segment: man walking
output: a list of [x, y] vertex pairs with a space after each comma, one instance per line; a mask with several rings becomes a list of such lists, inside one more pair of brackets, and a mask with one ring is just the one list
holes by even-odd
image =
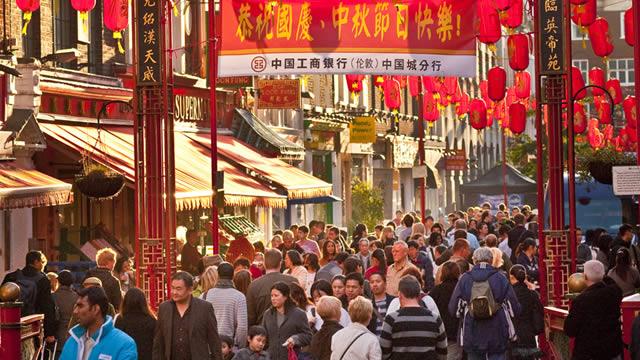
[[409, 275], [402, 278], [399, 283], [399, 299], [401, 308], [394, 312], [387, 314], [384, 320], [380, 341], [383, 359], [422, 360], [447, 360], [447, 338], [444, 325], [439, 316], [434, 314], [425, 307], [420, 305], [420, 284], [415, 277]]
[[434, 287], [434, 280], [433, 263], [430, 257], [427, 252], [420, 251], [420, 246], [418, 242], [414, 240], [407, 241], [408, 249], [408, 255], [411, 262], [414, 265], [419, 269], [422, 275], [425, 288], [426, 293], [427, 292]]
[[371, 257], [369, 251], [369, 240], [365, 238], [363, 238], [359, 241], [358, 246], [358, 253], [356, 254], [356, 258], [357, 258], [361, 261], [363, 265], [363, 269], [365, 270], [369, 268], [371, 263]]
[[112, 273], [116, 262], [116, 252], [110, 248], [105, 248], [100, 250], [96, 254], [96, 259], [97, 267], [88, 271], [86, 274], [85, 279], [92, 277], [100, 279], [103, 288], [109, 299], [109, 301], [117, 311], [119, 311], [122, 298], [122, 294], [120, 282]]
[[319, 247], [317, 242], [313, 240], [308, 237], [309, 229], [306, 225], [301, 225], [303, 226], [298, 227], [297, 234], [298, 240], [297, 244], [302, 248], [305, 253], [313, 253], [320, 257], [321, 255]]
[[605, 272], [604, 265], [596, 260], [591, 260], [584, 263], [584, 277], [588, 287], [579, 295], [572, 302], [568, 316], [564, 324], [564, 331], [569, 337], [576, 338], [573, 352], [573, 360], [605, 360], [622, 359], [623, 347], [620, 318], [620, 307], [622, 299], [622, 290], [609, 278], [604, 278]]
[[249, 326], [257, 325], [261, 324], [263, 314], [271, 305], [271, 287], [278, 282], [284, 282], [288, 285], [298, 281], [295, 277], [280, 273], [282, 259], [282, 255], [280, 251], [276, 249], [270, 249], [265, 252], [265, 259], [264, 263], [266, 271], [265, 275], [262, 276], [251, 283], [248, 288], [247, 293], [248, 323]]
[[186, 238], [187, 242], [183, 247], [180, 254], [180, 258], [181, 270], [186, 271], [193, 275], [198, 275], [198, 266], [202, 258], [200, 251], [199, 253], [197, 248], [198, 238], [198, 232], [194, 229], [189, 229], [186, 234]]
[[202, 295], [202, 298], [212, 304], [214, 309], [217, 322], [219, 335], [229, 336], [238, 348], [242, 348], [246, 345], [248, 328], [247, 323], [247, 307], [245, 295], [234, 288], [233, 280], [234, 272], [233, 265], [227, 262], [223, 262], [218, 267], [218, 271], [219, 279], [215, 287]]
[[217, 322], [214, 310], [211, 304], [203, 300], [192, 297], [193, 283], [193, 278], [188, 272], [180, 271], [171, 276], [171, 299], [160, 304], [158, 311], [158, 325], [153, 344], [153, 360], [222, 360], [221, 343], [217, 328]]
[[406, 242], [402, 241], [397, 241], [392, 248], [392, 254], [394, 262], [387, 270], [387, 293], [393, 296], [398, 296], [398, 288], [400, 279], [408, 268], [414, 268], [419, 271], [408, 259], [408, 246]]
[[99, 287], [91, 287], [78, 290], [78, 297], [73, 312], [78, 321], [78, 325], [74, 326], [69, 332], [70, 336], [64, 346], [59, 360], [102, 360], [106, 359], [113, 360], [138, 360], [138, 355], [135, 341], [129, 335], [114, 327], [113, 318], [107, 314], [109, 301], [103, 289]]

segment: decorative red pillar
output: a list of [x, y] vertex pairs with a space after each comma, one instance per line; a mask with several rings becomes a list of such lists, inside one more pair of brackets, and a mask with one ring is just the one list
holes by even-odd
[[209, 84], [210, 97], [209, 106], [209, 114], [211, 133], [211, 167], [212, 189], [213, 190], [211, 211], [212, 217], [212, 236], [213, 254], [219, 254], [219, 236], [218, 231], [219, 227], [218, 212], [216, 198], [217, 189], [216, 185], [217, 173], [217, 108], [216, 87], [218, 67], [218, 39], [216, 28], [218, 15], [215, 10], [215, 1], [209, 1], [208, 5], [209, 11], [208, 44]]
[[8, 283], [0, 287], [0, 359], [21, 359], [21, 303], [16, 302], [19, 296], [20, 291], [18, 285], [14, 283]]
[[[425, 119], [424, 118], [424, 101], [422, 79], [418, 78], [418, 100], [419, 104], [418, 109], [418, 129], [417, 127], [419, 143], [418, 145], [419, 161], [419, 166], [425, 167], [425, 138], [426, 134], [424, 126]], [[425, 177], [427, 173], [425, 170], [425, 176], [419, 177], [420, 200], [421, 222], [424, 224], [426, 220], [426, 201], [425, 186], [426, 184]]]
[[[640, 73], [639, 69], [640, 63], [640, 45], [638, 39], [640, 32], [640, 0], [633, 0], [632, 4], [633, 10], [634, 19], [633, 23], [634, 29], [633, 31], [634, 35], [634, 79], [636, 86], [634, 86], [634, 90], [636, 103], [636, 109], [640, 109], [640, 86], [637, 85], [640, 84]], [[640, 165], [640, 145], [637, 145], [637, 164]], [[638, 219], [637, 223], [640, 224], [640, 202], [638, 208]], [[637, 135], [640, 135], [640, 126], [636, 126]]]

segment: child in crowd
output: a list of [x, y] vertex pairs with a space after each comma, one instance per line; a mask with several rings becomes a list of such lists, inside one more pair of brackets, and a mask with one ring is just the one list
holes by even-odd
[[248, 331], [248, 347], [241, 349], [237, 352], [233, 358], [233, 360], [269, 360], [270, 358], [268, 353], [263, 350], [267, 342], [267, 333], [265, 328], [261, 326], [251, 326]]
[[222, 352], [223, 360], [230, 360], [234, 359], [234, 355], [233, 350], [234, 341], [231, 337], [224, 335], [220, 335], [221, 344], [222, 348]]

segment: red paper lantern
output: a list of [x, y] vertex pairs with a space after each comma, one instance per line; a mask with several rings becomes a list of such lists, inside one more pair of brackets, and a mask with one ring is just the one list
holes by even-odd
[[439, 113], [436, 100], [431, 92], [425, 92], [423, 95], [423, 119], [429, 122], [433, 122], [439, 119]]
[[512, 0], [510, 6], [506, 12], [502, 14], [501, 19], [501, 24], [506, 27], [512, 30], [516, 29], [522, 25], [523, 17], [523, 0]]
[[518, 99], [527, 99], [530, 97], [531, 89], [531, 77], [528, 71], [523, 71], [521, 72], [516, 72], [514, 82], [515, 94]]
[[352, 96], [356, 96], [359, 95], [363, 88], [362, 80], [364, 79], [364, 75], [345, 75], [345, 76], [349, 91], [352, 95]]
[[587, 2], [587, 0], [570, 0], [570, 3], [573, 5], [581, 5]]
[[528, 37], [523, 34], [515, 34], [509, 36], [507, 44], [508, 50], [509, 64], [512, 69], [516, 71], [520, 71], [524, 70], [528, 67], [529, 63], [529, 44]]
[[604, 146], [604, 135], [598, 128], [598, 119], [590, 119], [588, 124], [587, 137], [589, 143], [592, 148], [598, 149]]
[[625, 11], [624, 16], [625, 41], [626, 41], [628, 45], [633, 46], [634, 46], [635, 41], [634, 40], [635, 37], [634, 32], [634, 24], [633, 5], [632, 7]]
[[623, 102], [623, 107], [627, 126], [633, 129], [637, 129], [637, 119], [636, 104], [636, 100], [635, 96], [627, 96]]
[[617, 105], [621, 103], [623, 99], [623, 97], [620, 82], [618, 79], [612, 78], [614, 79], [609, 79], [606, 83], [606, 88], [609, 93], [613, 99], [614, 104]]
[[400, 88], [403, 89], [406, 87], [407, 83], [407, 77], [405, 76], [395, 75], [391, 77], [398, 81], [400, 85]]
[[509, 106], [509, 129], [515, 134], [520, 134], [525, 131], [526, 123], [526, 108], [523, 104], [519, 103], [514, 103]]
[[441, 86], [438, 93], [438, 104], [439, 102], [441, 108], [444, 108], [448, 106], [450, 102], [446, 87], [445, 86]]
[[462, 100], [463, 92], [460, 86], [456, 86], [456, 91], [452, 97], [451, 95], [451, 100], [449, 101], [453, 104], [457, 104]]
[[572, 6], [572, 14], [571, 18], [573, 22], [583, 30], [585, 27], [589, 27], [596, 20], [597, 14], [597, 0], [586, 0], [583, 5], [577, 6]]
[[477, 130], [481, 130], [486, 127], [487, 123], [487, 110], [485, 102], [481, 99], [473, 99], [470, 103], [469, 116], [469, 120], [470, 124], [473, 128]]
[[491, 100], [490, 99], [488, 93], [488, 80], [484, 80], [482, 81], [481, 81], [479, 86], [480, 90], [480, 94], [483, 100], [487, 103]]
[[492, 0], [492, 4], [495, 9], [499, 11], [505, 11], [511, 8], [512, 4], [512, 0]]
[[596, 56], [606, 58], [612, 53], [614, 48], [609, 34], [609, 25], [606, 19], [599, 16], [589, 27], [589, 38], [590, 38], [593, 50]]
[[86, 30], [86, 25], [88, 18], [88, 12], [92, 10], [95, 6], [96, 2], [95, 0], [70, 0], [73, 9], [79, 12], [79, 16], [83, 23], [83, 26]]
[[429, 76], [423, 76], [422, 79], [423, 88], [424, 92], [436, 93], [437, 91], [434, 78]]
[[457, 77], [445, 77], [444, 82], [444, 86], [446, 90], [446, 95], [450, 97], [455, 95], [457, 91], [458, 87], [458, 81]]
[[483, 43], [489, 45], [496, 43], [501, 37], [501, 28], [498, 11], [493, 5], [491, 0], [478, 0], [479, 30], [478, 40]]
[[500, 101], [505, 97], [506, 85], [506, 71], [501, 66], [497, 66], [492, 68], [488, 71], [488, 96], [491, 100], [496, 101]]
[[128, 27], [128, 0], [104, 0], [103, 8], [104, 22], [106, 27], [113, 32], [113, 38], [117, 40], [119, 53], [124, 53], [124, 49], [122, 45], [122, 37], [123, 39], [122, 31]]
[[26, 35], [28, 25], [31, 20], [33, 12], [38, 10], [40, 6], [40, 0], [16, 0], [16, 4], [23, 13], [23, 19], [25, 23], [22, 29], [22, 35]]
[[396, 111], [400, 108], [401, 102], [401, 96], [400, 92], [401, 92], [400, 84], [396, 79], [390, 78], [384, 81], [384, 100], [386, 107], [392, 111]]
[[466, 92], [462, 92], [462, 95], [460, 100], [456, 106], [456, 115], [460, 118], [466, 114], [469, 110], [469, 106], [470, 100], [469, 96]]
[[417, 76], [409, 76], [408, 79], [410, 96], [415, 97], [419, 95], [419, 86], [420, 78]]
[[597, 114], [601, 124], [612, 124], [611, 105], [607, 98], [601, 97], [597, 97], [593, 100], [595, 105]]
[[584, 133], [587, 127], [587, 119], [583, 104], [578, 103], [578, 102], [574, 103], [574, 108], [573, 121], [574, 131], [576, 134], [580, 134]]
[[[605, 73], [601, 68], [597, 67], [593, 67], [589, 72], [588, 77], [589, 75], [589, 84], [598, 86], [604, 89], [605, 87]], [[591, 89], [593, 96], [599, 96], [604, 94], [604, 90], [598, 88], [593, 87], [589, 89]]]
[[515, 88], [513, 87], [511, 87], [507, 89], [505, 101], [506, 101], [507, 108], [508, 107], [512, 104], [517, 102], [517, 97], [515, 93]]
[[584, 98], [587, 94], [587, 90], [583, 89], [585, 85], [581, 70], [575, 66], [572, 66], [572, 95], [575, 100], [580, 100]]
[[385, 80], [385, 76], [381, 75], [374, 75], [373, 78], [374, 85], [379, 91], [383, 91], [383, 88]]

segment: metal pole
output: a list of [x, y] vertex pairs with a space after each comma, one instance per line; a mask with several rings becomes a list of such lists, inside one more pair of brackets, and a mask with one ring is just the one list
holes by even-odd
[[[634, 80], [635, 82], [634, 91], [636, 103], [636, 109], [640, 109], [640, 69], [638, 68], [640, 63], [640, 46], [639, 42], [640, 32], [640, 0], [633, 0], [632, 5], [633, 9], [634, 21], [634, 69]], [[637, 146], [636, 152], [637, 158], [637, 164], [640, 165], [640, 146]], [[639, 200], [638, 211], [638, 220], [637, 222], [640, 226], [640, 202]], [[640, 135], [640, 125], [636, 129], [638, 135]]]
[[419, 76], [418, 81], [418, 101], [419, 105], [418, 114], [418, 125], [419, 147], [418, 151], [419, 155], [419, 164], [421, 167], [425, 167], [425, 176], [421, 176], [419, 179], [420, 197], [420, 207], [422, 223], [425, 223], [426, 219], [426, 213], [425, 178], [426, 174], [425, 159], [425, 139], [426, 133], [424, 127], [424, 116], [423, 112], [424, 104], [424, 100], [422, 82], [422, 80]]
[[[506, 180], [507, 176], [506, 153], [506, 135], [505, 133], [506, 129], [501, 125], [501, 131], [502, 163], [502, 177], [503, 199], [504, 203], [508, 210], [508, 192]], [[505, 102], [505, 108], [506, 106], [506, 100]]]
[[[576, 236], [576, 210], [575, 187], [575, 158], [574, 143], [575, 139], [573, 121], [573, 98], [574, 96], [572, 86], [572, 52], [571, 29], [571, 21], [565, 18], [565, 23], [564, 36], [567, 41], [565, 41], [565, 48], [567, 67], [568, 71], [566, 85], [568, 89], [567, 94], [569, 94], [567, 104], [566, 115], [567, 113], [567, 161], [568, 183], [569, 221], [569, 251], [571, 263], [571, 273], [576, 272], [577, 239]], [[571, 5], [569, 1], [565, 1], [565, 14], [571, 14]], [[564, 177], [562, 177], [562, 185], [564, 188]], [[564, 203], [561, 210], [564, 214]]]
[[215, 10], [215, 0], [209, 0], [208, 4], [209, 12], [209, 31], [208, 50], [209, 72], [209, 90], [210, 94], [209, 107], [209, 114], [211, 137], [211, 168], [212, 190], [213, 190], [211, 211], [212, 215], [212, 236], [213, 254], [219, 253], [219, 244], [218, 231], [219, 227], [218, 218], [218, 212], [216, 200], [217, 156], [217, 125], [216, 116], [217, 112], [216, 95], [217, 65], [218, 60], [217, 45], [216, 23], [217, 17]]

